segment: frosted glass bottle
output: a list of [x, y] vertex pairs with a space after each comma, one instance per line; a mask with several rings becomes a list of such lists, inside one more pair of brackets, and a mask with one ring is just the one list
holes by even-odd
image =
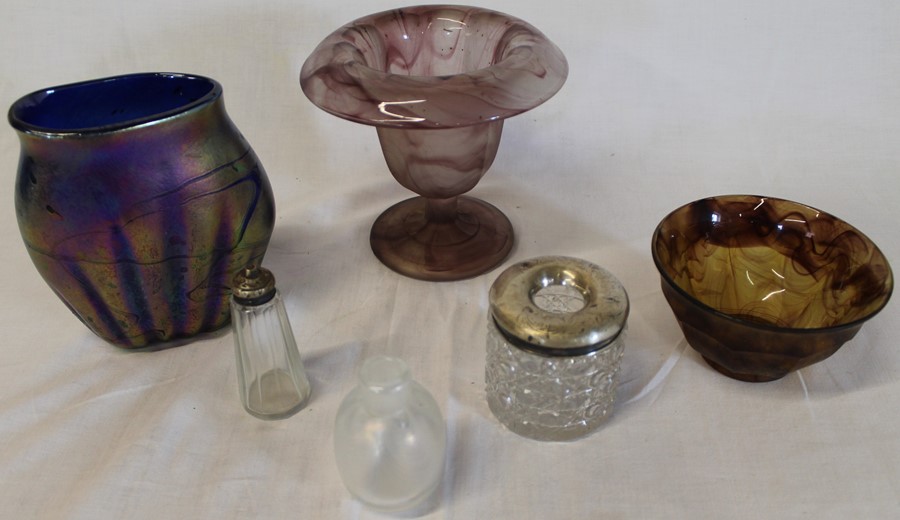
[[337, 412], [334, 434], [334, 445], [337, 467], [347, 489], [359, 500], [372, 509], [393, 512], [409, 510], [425, 503], [439, 485], [443, 472], [446, 443], [445, 425], [437, 404], [428, 391], [412, 379], [407, 365], [400, 359], [388, 357], [374, 357], [365, 361], [359, 372], [359, 385], [344, 398]]
[[303, 366], [282, 299], [275, 287], [275, 279], [271, 272], [262, 267], [248, 266], [237, 274], [233, 279], [231, 309], [240, 397], [246, 411], [257, 418], [268, 420], [285, 418], [294, 414], [304, 407], [311, 393], [310, 385]]

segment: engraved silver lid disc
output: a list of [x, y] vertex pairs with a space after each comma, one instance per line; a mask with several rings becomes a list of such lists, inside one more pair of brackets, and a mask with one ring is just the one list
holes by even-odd
[[509, 267], [496, 279], [489, 293], [490, 313], [501, 332], [518, 346], [545, 355], [568, 356], [585, 354], [601, 349], [615, 340], [624, 329], [629, 311], [629, 301], [624, 287], [610, 272], [585, 260], [561, 256], [546, 256], [525, 261]]

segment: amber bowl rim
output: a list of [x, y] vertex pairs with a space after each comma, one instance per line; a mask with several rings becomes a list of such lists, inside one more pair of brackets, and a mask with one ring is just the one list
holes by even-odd
[[[858, 327], [879, 313], [886, 306], [892, 295], [894, 286], [892, 270], [887, 258], [875, 242], [857, 228], [846, 221], [830, 213], [809, 205], [784, 198], [749, 194], [731, 194], [706, 197], [684, 204], [669, 212], [656, 227], [651, 237], [651, 254], [655, 265], [663, 281], [693, 305], [701, 310], [738, 325], [754, 329], [784, 334], [820, 334]], [[881, 305], [866, 315], [850, 322], [825, 327], [805, 328], [785, 327], [744, 320], [719, 310], [700, 301], [676, 284], [666, 272], [659, 259], [655, 245], [664, 223], [674, 214], [695, 203], [707, 200], [743, 199], [744, 198], [755, 198], [783, 202], [804, 207], [841, 222], [868, 241], [872, 246], [884, 259], [887, 270], [886, 279], [890, 280], [890, 286], [882, 301]]]

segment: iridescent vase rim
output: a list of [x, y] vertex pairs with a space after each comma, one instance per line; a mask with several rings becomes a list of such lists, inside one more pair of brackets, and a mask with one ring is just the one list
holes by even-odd
[[[655, 265], [665, 283], [693, 305], [721, 319], [753, 329], [765, 330], [780, 333], [804, 335], [805, 334], [819, 334], [824, 332], [841, 330], [859, 326], [873, 317], [883, 310], [892, 296], [893, 288], [893, 273], [887, 259], [877, 244], [857, 228], [844, 220], [830, 213], [804, 203], [777, 197], [746, 194], [731, 194], [729, 195], [719, 195], [701, 198], [678, 207], [670, 212], [662, 219], [653, 232], [651, 240], [651, 255]], [[741, 199], [779, 202], [794, 205], [817, 213], [821, 216], [834, 219], [841, 222], [865, 239], [884, 260], [887, 271], [885, 278], [887, 287], [884, 297], [879, 306], [866, 315], [851, 321], [823, 327], [811, 327], [805, 328], [789, 327], [748, 320], [723, 312], [702, 302], [686, 291], [670, 277], [657, 252], [656, 241], [663, 231], [664, 224], [675, 214], [696, 203], [710, 200], [743, 200]]]
[[[222, 86], [216, 80], [195, 74], [160, 72], [140, 72], [93, 79], [40, 89], [21, 97], [12, 104], [8, 112], [8, 122], [16, 130], [23, 133], [47, 137], [84, 136], [104, 134], [155, 124], [194, 110], [198, 107], [210, 104], [222, 96]], [[151, 79], [151, 78], [174, 79], [207, 83], [209, 87], [200, 97], [188, 98], [184, 102], [163, 110], [150, 112], [143, 115], [106, 124], [67, 128], [57, 128], [28, 122], [21, 117], [21, 112], [28, 108], [36, 105], [49, 96], [61, 91], [78, 89], [127, 80]]]

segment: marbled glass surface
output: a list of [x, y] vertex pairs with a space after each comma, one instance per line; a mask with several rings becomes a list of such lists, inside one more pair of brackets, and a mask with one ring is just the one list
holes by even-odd
[[561, 51], [538, 30], [526, 22], [502, 13], [473, 7], [435, 5], [411, 7], [373, 14], [345, 25], [326, 38], [313, 52], [303, 65], [300, 78], [303, 90], [313, 103], [334, 115], [365, 124], [403, 128], [441, 128], [472, 125], [506, 118], [533, 108], [550, 98], [564, 83], [568, 73], [568, 65]]
[[821, 210], [783, 199], [746, 195], [731, 195], [699, 200], [677, 209], [662, 220], [653, 236], [652, 255], [662, 276], [662, 288], [691, 346], [700, 352], [715, 368], [729, 376], [751, 381], [767, 381], [826, 358], [857, 333], [864, 322], [885, 307], [894, 286], [890, 266], [879, 248], [864, 234], [847, 223]]
[[476, 7], [430, 5], [404, 8], [378, 13], [355, 20], [327, 36], [308, 57], [301, 70], [300, 83], [305, 94], [316, 105], [330, 113], [355, 122], [376, 126], [381, 146], [390, 171], [400, 184], [421, 196], [392, 205], [376, 219], [369, 238], [373, 252], [386, 266], [408, 277], [435, 281], [458, 280], [482, 274], [502, 262], [511, 251], [514, 241], [512, 225], [502, 212], [488, 203], [462, 195], [474, 187], [491, 166], [499, 145], [504, 119], [536, 107], [554, 95], [565, 82], [569, 67], [561, 51], [533, 26], [509, 15]]

